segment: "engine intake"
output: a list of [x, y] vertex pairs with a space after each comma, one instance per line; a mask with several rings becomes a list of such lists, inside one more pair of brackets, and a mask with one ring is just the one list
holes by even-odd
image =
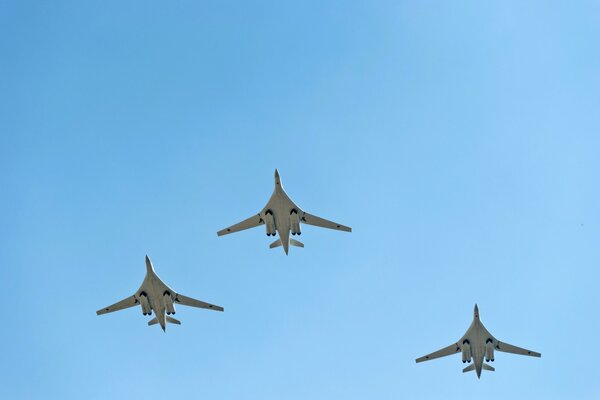
[[276, 227], [274, 217], [270, 209], [265, 212], [265, 220], [266, 232], [267, 236], [275, 236], [276, 234]]
[[297, 210], [292, 210], [290, 214], [291, 227], [291, 231], [292, 235], [300, 235], [301, 233], [300, 223], [300, 219], [298, 215]]
[[143, 316], [144, 315], [151, 315], [152, 311], [150, 303], [145, 292], [142, 292], [139, 297], [140, 302], [142, 309]]
[[174, 304], [170, 293], [166, 291], [163, 295], [163, 299], [166, 310], [167, 315], [175, 314], [176, 313]]
[[462, 362], [464, 363], [469, 362], [470, 364], [471, 360], [471, 349], [470, 342], [467, 340], [466, 339], [463, 343], [462, 348]]
[[487, 362], [494, 361], [494, 350], [493, 341], [490, 339], [489, 338], [486, 342], [486, 350], [485, 357]]

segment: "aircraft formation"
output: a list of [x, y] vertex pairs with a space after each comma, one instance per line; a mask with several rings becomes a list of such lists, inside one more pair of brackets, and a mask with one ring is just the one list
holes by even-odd
[[[300, 241], [289, 236], [301, 236], [301, 224], [305, 224], [348, 232], [353, 231], [350, 227], [307, 213], [294, 203], [284, 190], [278, 170], [276, 168], [275, 173], [274, 191], [264, 208], [256, 214], [238, 223], [217, 232], [218, 237], [263, 225], [265, 226], [267, 236], [280, 237], [270, 244], [270, 248], [282, 247], [287, 256], [290, 246], [305, 247]], [[181, 325], [180, 321], [170, 316], [176, 313], [175, 305], [183, 305], [217, 311], [224, 311], [223, 307], [208, 303], [177, 293], [161, 280], [156, 273], [150, 259], [146, 254], [146, 275], [139, 289], [133, 294], [118, 302], [97, 311], [97, 315], [106, 314], [140, 305], [143, 315], [151, 316], [154, 312], [155, 317], [148, 322], [149, 326], [157, 324], [165, 331], [167, 323]], [[470, 363], [462, 372], [475, 371], [478, 378], [480, 378], [482, 370], [495, 371], [493, 367], [485, 363], [494, 361], [496, 351], [536, 357], [541, 357], [540, 353], [520, 348], [498, 340], [491, 335], [480, 320], [478, 306], [475, 304], [473, 320], [466, 332], [458, 341], [437, 351], [416, 359], [416, 363], [461, 353], [463, 363]]]

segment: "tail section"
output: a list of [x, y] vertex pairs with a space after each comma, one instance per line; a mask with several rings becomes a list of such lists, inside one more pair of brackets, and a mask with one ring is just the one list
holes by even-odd
[[484, 370], [492, 372], [495, 371], [495, 368], [485, 363], [482, 363], [482, 368], [478, 370], [476, 370], [476, 364], [474, 363], [463, 369], [463, 373], [469, 372], [472, 371], [476, 371], [477, 373], [478, 378], [479, 378], [481, 374], [481, 370]]
[[462, 372], [464, 373], [472, 371], [476, 370], [475, 369], [475, 364], [470, 364], [468, 367], [464, 368]]
[[[299, 241], [294, 239], [290, 239], [289, 242], [290, 245], [293, 246], [297, 247], [304, 248], [304, 244], [303, 243]], [[282, 244], [281, 239], [277, 239], [277, 240], [272, 243], [271, 243], [269, 247], [272, 249], [277, 247], [282, 246]]]
[[[181, 325], [181, 322], [178, 320], [169, 316], [166, 316], [166, 322], [173, 324]], [[154, 318], [148, 322], [148, 326], [151, 326], [159, 323], [158, 319], [156, 317]]]
[[491, 372], [495, 371], [495, 368], [485, 363], [483, 363], [483, 370], [489, 371]]

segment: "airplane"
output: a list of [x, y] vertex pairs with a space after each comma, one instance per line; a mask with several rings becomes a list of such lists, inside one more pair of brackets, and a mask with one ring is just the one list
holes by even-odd
[[266, 206], [257, 214], [239, 223], [218, 231], [216, 235], [221, 236], [259, 226], [265, 224], [267, 236], [274, 236], [278, 233], [280, 238], [271, 244], [269, 248], [274, 248], [282, 245], [287, 256], [289, 246], [304, 247], [304, 244], [299, 241], [294, 239], [290, 239], [290, 231], [293, 236], [297, 235], [301, 235], [301, 223], [342, 231], [351, 232], [351, 228], [310, 214], [304, 211], [291, 200], [283, 188], [278, 170], [276, 168], [275, 173], [275, 185], [273, 193]]
[[472, 323], [467, 331], [459, 341], [435, 352], [416, 359], [416, 363], [418, 363], [462, 352], [462, 363], [470, 363], [474, 358], [474, 363], [463, 369], [463, 373], [475, 370], [479, 380], [482, 370], [495, 371], [493, 367], [484, 363], [484, 357], [486, 362], [494, 362], [494, 350], [516, 354], [537, 357], [541, 357], [541, 354], [536, 352], [517, 347], [498, 340], [491, 335], [480, 320], [477, 303], [474, 308], [474, 318]]
[[152, 263], [146, 254], [146, 266], [147, 272], [144, 280], [141, 286], [133, 295], [107, 307], [101, 309], [96, 312], [99, 315], [121, 310], [135, 306], [139, 304], [141, 306], [143, 315], [152, 315], [152, 309], [157, 316], [148, 322], [149, 326], [159, 323], [163, 331], [166, 331], [166, 323], [181, 325], [181, 322], [169, 316], [176, 314], [175, 304], [179, 304], [189, 306], [208, 309], [218, 311], [225, 311], [222, 307], [204, 302], [185, 296], [174, 291], [161, 280], [155, 272]]

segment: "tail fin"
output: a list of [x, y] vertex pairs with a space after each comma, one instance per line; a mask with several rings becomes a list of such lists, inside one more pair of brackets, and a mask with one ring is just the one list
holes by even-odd
[[464, 373], [472, 371], [476, 370], [475, 369], [475, 365], [474, 363], [468, 366], [469, 367], [464, 368], [462, 372]]
[[[178, 320], [174, 318], [167, 316], [166, 317], [166, 321], [169, 323], [174, 324], [181, 325], [181, 322]], [[150, 326], [154, 325], [158, 323], [158, 319], [156, 317], [154, 318], [148, 322], [148, 326]]]
[[299, 241], [298, 241], [294, 239], [290, 239], [290, 245], [298, 247], [304, 248], [304, 244]]

